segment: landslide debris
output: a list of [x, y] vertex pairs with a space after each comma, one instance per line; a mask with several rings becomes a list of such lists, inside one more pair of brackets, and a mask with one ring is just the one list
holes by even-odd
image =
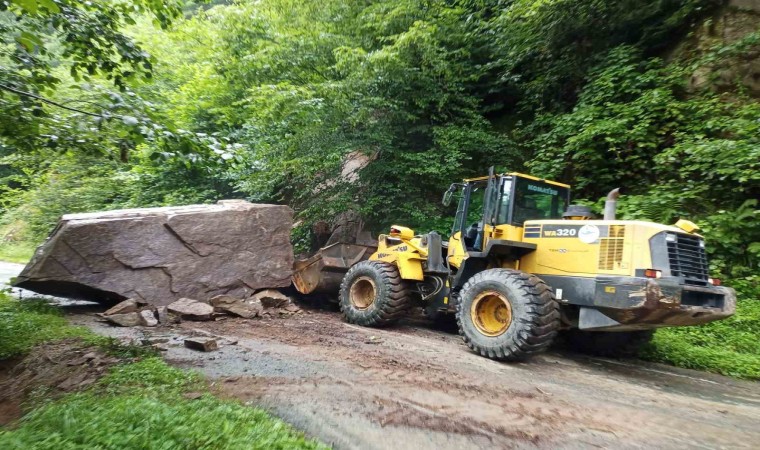
[[243, 299], [228, 295], [219, 295], [204, 301], [186, 298], [182, 298], [166, 306], [158, 307], [132, 299], [127, 299], [112, 307], [103, 313], [96, 314], [106, 321], [119, 326], [128, 327], [140, 326], [149, 327], [178, 323], [182, 321], [201, 321], [220, 320], [230, 316], [235, 316], [250, 319], [259, 317], [288, 316], [302, 311], [287, 295], [272, 289], [268, 289], [255, 294], [247, 299]]

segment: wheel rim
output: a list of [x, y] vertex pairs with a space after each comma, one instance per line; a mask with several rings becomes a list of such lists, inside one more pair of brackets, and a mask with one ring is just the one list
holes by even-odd
[[374, 280], [367, 276], [363, 276], [356, 279], [352, 285], [350, 291], [350, 300], [354, 307], [358, 309], [366, 309], [374, 303], [376, 295], [376, 286]]
[[474, 324], [481, 333], [488, 336], [498, 336], [504, 333], [509, 327], [512, 321], [512, 313], [510, 303], [504, 294], [494, 291], [484, 291], [476, 296], [471, 307], [471, 317]]

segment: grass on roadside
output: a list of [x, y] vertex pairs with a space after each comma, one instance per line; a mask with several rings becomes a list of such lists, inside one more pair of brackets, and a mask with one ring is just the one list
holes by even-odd
[[[98, 336], [84, 328], [70, 326], [57, 308], [42, 301], [17, 301], [0, 292], [0, 360], [22, 355], [39, 343], [74, 337], [98, 346], [107, 352], [135, 361], [116, 366], [93, 386], [82, 392], [66, 395], [57, 399], [36, 398], [31, 409], [13, 429], [0, 430], [0, 449], [50, 449], [83, 448], [122, 449], [126, 448], [163, 449], [201, 448], [208, 449], [277, 449], [326, 448], [315, 441], [306, 439], [303, 434], [260, 409], [247, 407], [235, 402], [222, 400], [211, 395], [202, 377], [197, 373], [171, 367], [162, 360], [139, 348], [117, 344], [114, 340]], [[202, 393], [202, 397], [192, 400], [183, 396], [190, 392]]]
[[[135, 363], [118, 366], [94, 387], [83, 393], [73, 394], [41, 406], [25, 416], [15, 430], [0, 432], [0, 449], [34, 449], [89, 448], [114, 449], [132, 448], [153, 449], [181, 448], [228, 449], [307, 449], [326, 448], [314, 440], [309, 440], [285, 423], [256, 408], [246, 407], [235, 402], [221, 400], [208, 393], [199, 374], [170, 367], [159, 358], [151, 357]], [[202, 397], [192, 400], [184, 398], [182, 394], [191, 391], [203, 391]]]
[[26, 242], [5, 242], [0, 244], [0, 261], [6, 261], [16, 263], [26, 264], [32, 257], [36, 249], [36, 245]]
[[28, 300], [20, 301], [12, 299], [5, 293], [0, 293], [0, 360], [20, 355], [26, 352], [38, 343], [72, 337], [79, 337], [89, 339], [97, 339], [96, 335], [84, 327], [74, 327], [69, 325], [58, 308], [50, 305], [45, 300]]
[[641, 353], [641, 357], [648, 360], [668, 363], [680, 367], [703, 370], [746, 379], [760, 379], [760, 301], [756, 287], [739, 285], [737, 291], [738, 301], [736, 314], [728, 319], [694, 327], [663, 328], [657, 331], [653, 340]]

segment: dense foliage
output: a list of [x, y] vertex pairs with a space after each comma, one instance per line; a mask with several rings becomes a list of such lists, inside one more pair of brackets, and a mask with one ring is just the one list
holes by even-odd
[[[201, 202], [232, 197], [291, 204], [303, 220], [302, 236], [310, 224], [349, 209], [358, 211], [376, 231], [396, 221], [421, 229], [451, 227], [451, 212], [439, 205], [440, 194], [452, 180], [485, 172], [488, 166], [525, 171], [571, 183], [576, 198], [595, 205], [610, 188], [622, 186], [621, 216], [670, 223], [683, 216], [700, 224], [708, 238], [713, 272], [741, 288], [743, 301], [760, 298], [757, 273], [760, 257], [760, 104], [738, 68], [760, 49], [757, 15], [733, 11], [721, 0], [440, 0], [230, 1], [211, 6], [186, 5], [184, 10], [173, 0], [150, 1], [0, 0], [0, 163], [2, 220], [7, 241], [39, 241], [63, 212]], [[368, 161], [356, 170], [354, 160]]]

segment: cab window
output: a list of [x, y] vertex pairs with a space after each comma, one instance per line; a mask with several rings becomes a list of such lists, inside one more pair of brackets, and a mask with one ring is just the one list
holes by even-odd
[[508, 178], [504, 178], [501, 186], [498, 207], [496, 224], [509, 224], [509, 215], [511, 203], [512, 179]]
[[522, 225], [526, 220], [545, 219], [560, 219], [568, 204], [568, 189], [558, 186], [527, 179], [518, 178], [515, 180], [514, 199], [514, 211], [512, 219], [512, 225]]

